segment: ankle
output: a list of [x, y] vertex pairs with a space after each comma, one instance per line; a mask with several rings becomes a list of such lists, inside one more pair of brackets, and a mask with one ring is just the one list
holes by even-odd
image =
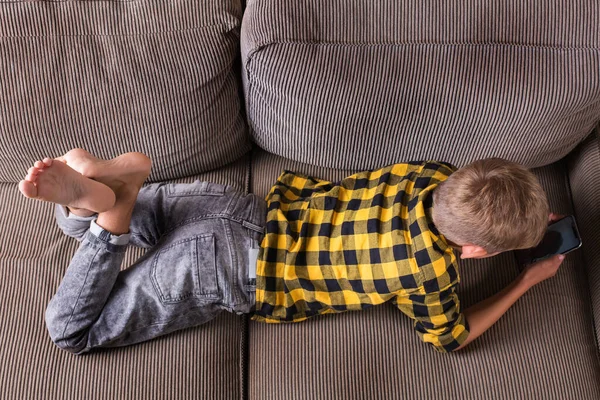
[[116, 198], [116, 204], [132, 204], [136, 202], [140, 188], [125, 184], [113, 190], [115, 194]]
[[131, 212], [126, 212], [122, 213], [117, 211], [117, 212], [110, 211], [105, 213], [100, 213], [96, 221], [96, 224], [105, 230], [116, 236], [124, 234], [129, 233], [129, 225], [131, 217]]
[[117, 194], [116, 201], [113, 207], [105, 212], [99, 213], [96, 223], [104, 229], [110, 232], [114, 235], [121, 235], [129, 232], [129, 226], [131, 218], [137, 199], [137, 193], [128, 190], [126, 193], [121, 193]]

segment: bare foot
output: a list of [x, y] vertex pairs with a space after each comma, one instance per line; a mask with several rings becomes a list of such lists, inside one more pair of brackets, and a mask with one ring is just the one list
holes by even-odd
[[118, 235], [129, 232], [129, 226], [132, 214], [137, 198], [140, 189], [150, 173], [151, 161], [148, 157], [140, 153], [127, 153], [110, 160], [103, 160], [95, 157], [83, 149], [74, 149], [65, 154], [61, 159], [85, 176], [103, 183], [112, 189], [116, 196], [115, 206], [111, 209], [98, 215], [97, 224], [113, 234]]
[[151, 161], [146, 155], [136, 152], [127, 153], [110, 160], [105, 160], [97, 158], [88, 152], [82, 149], [73, 149], [58, 159], [63, 160], [72, 168], [80, 173], [84, 176], [102, 183], [110, 187], [116, 194], [118, 198], [127, 193], [136, 195], [149, 175], [151, 168]]
[[26, 178], [19, 183], [19, 189], [24, 196], [63, 205], [69, 207], [90, 210], [94, 212], [105, 212], [114, 206], [116, 200], [115, 193], [106, 185], [85, 177], [64, 163], [46, 157], [43, 161], [36, 161], [33, 167], [29, 169]]

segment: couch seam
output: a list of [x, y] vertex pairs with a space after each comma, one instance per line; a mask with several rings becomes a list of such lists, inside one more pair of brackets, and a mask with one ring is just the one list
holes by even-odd
[[132, 37], [147, 36], [178, 33], [192, 31], [199, 31], [221, 26], [228, 28], [224, 33], [226, 34], [240, 27], [239, 25], [231, 26], [231, 24], [223, 23], [216, 23], [218, 24], [205, 25], [205, 26], [182, 29], [177, 29], [161, 31], [133, 33], [121, 33], [99, 34], [94, 33], [88, 34], [59, 34], [37, 35], [0, 35], [0, 39], [17, 39], [40, 38], [85, 37]]
[[[249, 352], [249, 322], [248, 315], [244, 314], [241, 318], [242, 330], [240, 344], [240, 370], [239, 374], [240, 384], [240, 400], [248, 400], [248, 384]], [[252, 165], [253, 145], [247, 154], [247, 169], [245, 187], [246, 194], [250, 194], [252, 174]]]
[[600, 52], [600, 47], [586, 46], [566, 46], [510, 43], [492, 42], [482, 43], [458, 42], [442, 42], [438, 43], [430, 42], [392, 42], [386, 43], [364, 42], [359, 43], [343, 42], [339, 42], [290, 40], [277, 41], [261, 43], [256, 42], [247, 53], [247, 59], [254, 53], [266, 47], [274, 45], [299, 45], [297, 46], [307, 45], [341, 47], [435, 47], [474, 47], [491, 48], [495, 47], [502, 48], [520, 48], [544, 50], [577, 51], [579, 50]]

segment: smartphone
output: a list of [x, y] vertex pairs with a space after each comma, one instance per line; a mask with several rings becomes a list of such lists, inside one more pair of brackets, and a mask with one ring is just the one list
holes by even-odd
[[550, 224], [541, 242], [534, 248], [519, 250], [515, 250], [515, 254], [518, 264], [522, 266], [543, 260], [557, 254], [565, 254], [581, 247], [582, 243], [574, 216], [567, 216]]

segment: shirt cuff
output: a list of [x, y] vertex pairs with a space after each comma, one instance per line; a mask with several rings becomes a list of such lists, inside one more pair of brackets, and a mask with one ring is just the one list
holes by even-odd
[[426, 328], [426, 323], [422, 321], [415, 321], [415, 328], [422, 341], [432, 346], [436, 351], [444, 353], [452, 352], [462, 345], [466, 340], [470, 333], [469, 326], [464, 314], [461, 313], [452, 325], [439, 327], [431, 326]]
[[464, 314], [461, 313], [455, 324], [450, 331], [432, 341], [432, 343], [437, 351], [444, 353], [452, 352], [462, 345], [466, 340], [470, 333], [470, 328]]

